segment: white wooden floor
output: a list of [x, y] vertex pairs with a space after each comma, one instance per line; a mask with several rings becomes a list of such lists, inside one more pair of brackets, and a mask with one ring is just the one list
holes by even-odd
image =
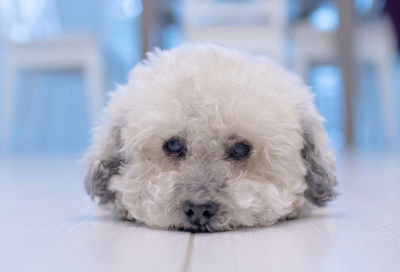
[[0, 271], [160, 271], [330, 271], [334, 272], [353, 271], [400, 271], [400, 155], [347, 154], [338, 158], [341, 196], [327, 208], [316, 210], [310, 217], [280, 223], [268, 228], [209, 234], [193, 234], [171, 231], [160, 231], [117, 220], [104, 211], [100, 211], [91, 203], [82, 186], [83, 173], [75, 158], [65, 159], [0, 159]]

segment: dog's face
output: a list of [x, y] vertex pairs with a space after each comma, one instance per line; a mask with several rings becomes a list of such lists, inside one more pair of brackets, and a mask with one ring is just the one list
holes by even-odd
[[282, 218], [294, 216], [307, 200], [320, 206], [335, 196], [334, 188], [335, 182], [333, 157], [326, 146], [326, 136], [321, 124], [321, 120], [312, 103], [312, 96], [300, 80], [284, 71], [277, 65], [265, 59], [243, 55], [235, 50], [209, 45], [187, 45], [170, 51], [158, 52], [132, 70], [128, 84], [113, 94], [107, 112], [109, 119], [96, 133], [95, 142], [86, 157], [89, 169], [86, 181], [86, 188], [91, 195], [99, 197], [101, 203], [113, 202], [124, 217], [134, 219], [153, 227], [168, 229], [182, 229], [196, 231], [216, 231], [232, 229], [243, 226], [261, 226], [271, 224]]

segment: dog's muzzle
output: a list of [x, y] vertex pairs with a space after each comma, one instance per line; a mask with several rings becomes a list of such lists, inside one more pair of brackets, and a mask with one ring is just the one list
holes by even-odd
[[183, 205], [183, 210], [186, 221], [193, 225], [194, 226], [198, 227], [202, 227], [208, 224], [217, 212], [218, 208], [218, 206], [215, 202], [209, 201], [200, 204], [196, 204], [190, 200], [186, 200]]

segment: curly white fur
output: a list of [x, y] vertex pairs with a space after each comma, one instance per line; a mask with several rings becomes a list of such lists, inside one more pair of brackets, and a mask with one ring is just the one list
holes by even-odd
[[[182, 207], [184, 201], [204, 202], [210, 200], [218, 204], [218, 212], [207, 225], [202, 226], [201, 230], [217, 231], [232, 229], [243, 226], [264, 226], [288, 217], [294, 217], [307, 201], [321, 205], [335, 197], [334, 157], [327, 147], [327, 136], [321, 124], [322, 120], [313, 104], [313, 96], [301, 80], [267, 58], [247, 55], [236, 50], [214, 45], [199, 45], [187, 44], [169, 51], [156, 51], [148, 55], [148, 59], [139, 64], [131, 71], [128, 84], [112, 94], [112, 98], [106, 110], [108, 120], [96, 131], [94, 143], [85, 158], [89, 169], [85, 186], [91, 195], [99, 197], [102, 203], [110, 202], [115, 204], [123, 217], [143, 222], [151, 227], [167, 229], [195, 229], [185, 218]], [[252, 145], [252, 152], [246, 160], [238, 162], [226, 159], [226, 146], [236, 139], [244, 139]], [[163, 143], [172, 137], [184, 138], [187, 149], [185, 157], [178, 160], [170, 158], [163, 150]]]

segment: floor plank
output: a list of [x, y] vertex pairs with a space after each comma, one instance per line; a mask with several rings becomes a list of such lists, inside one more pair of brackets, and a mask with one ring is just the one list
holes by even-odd
[[82, 176], [79, 170], [79, 165], [72, 159], [62, 160], [58, 159], [50, 160], [40, 160], [4, 161], [0, 163], [2, 186], [0, 205], [0, 213], [2, 218], [0, 226], [0, 255], [1, 271], [158, 271], [182, 271], [189, 238], [189, 233], [160, 231], [118, 220], [112, 217], [108, 211], [97, 209], [83, 190]]
[[327, 208], [317, 209], [308, 217], [290, 221], [282, 222], [268, 228], [211, 234], [195, 235], [193, 252], [190, 260], [189, 271], [339, 271], [399, 271], [400, 263], [400, 196], [400, 160], [399, 156], [355, 155], [350, 155], [339, 157], [339, 175], [341, 196]]
[[314, 210], [310, 216], [277, 224], [268, 228], [248, 229], [230, 232], [201, 234], [154, 230], [127, 222], [116, 220], [106, 211], [97, 209], [85, 193], [82, 184], [83, 174], [75, 158], [12, 159], [0, 160], [0, 257], [1, 271], [54, 271], [252, 271], [400, 271], [400, 233], [400, 155], [347, 154], [338, 158], [341, 196], [328, 207]]

